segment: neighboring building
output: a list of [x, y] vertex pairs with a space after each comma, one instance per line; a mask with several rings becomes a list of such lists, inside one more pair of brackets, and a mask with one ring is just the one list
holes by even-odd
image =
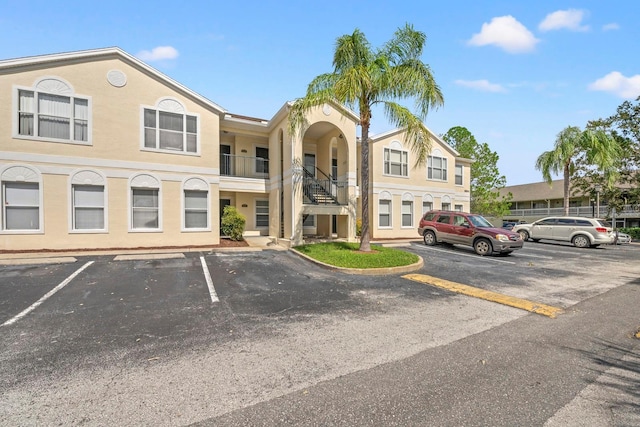
[[[508, 186], [500, 189], [500, 195], [505, 197], [508, 193], [512, 193], [512, 201], [509, 214], [503, 217], [503, 221], [530, 222], [551, 215], [564, 215], [564, 199], [563, 180], [559, 179], [550, 183], [545, 182]], [[569, 215], [588, 217], [599, 217], [614, 220], [616, 227], [640, 227], [640, 212], [637, 207], [629, 205], [621, 212], [611, 212], [605, 200], [599, 200], [600, 196], [592, 197], [585, 195], [570, 195], [569, 204]]]
[[372, 144], [371, 152], [372, 161], [370, 185], [373, 195], [369, 202], [374, 214], [370, 216], [373, 238], [416, 237], [418, 224], [423, 213], [433, 209], [452, 210], [470, 212], [470, 170], [471, 160], [461, 158], [455, 150], [436, 135], [431, 133], [432, 149], [426, 164], [415, 167], [415, 156], [410, 147], [403, 139], [404, 134], [400, 129], [370, 137]]
[[[323, 235], [355, 241], [358, 210], [358, 116], [338, 105], [325, 105], [312, 111], [307, 117], [308, 127], [299, 135], [288, 134], [288, 102], [269, 121], [233, 114], [116, 47], [0, 61], [0, 148], [0, 250], [56, 250], [211, 246], [220, 243], [220, 216], [225, 205], [233, 205], [247, 218], [246, 232], [271, 236], [294, 245], [302, 243], [305, 235]], [[469, 160], [459, 158], [454, 150], [434, 135], [429, 166], [413, 168], [412, 155], [403, 142], [403, 132], [396, 131], [373, 137], [371, 178], [372, 238], [415, 237], [420, 214], [429, 207], [469, 210]]]

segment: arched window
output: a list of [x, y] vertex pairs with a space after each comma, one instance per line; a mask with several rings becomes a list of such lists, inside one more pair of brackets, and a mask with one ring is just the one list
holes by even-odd
[[402, 213], [402, 220], [401, 227], [409, 228], [413, 227], [413, 210], [414, 202], [413, 204], [414, 196], [410, 193], [404, 193], [402, 197], [402, 207], [401, 205]]
[[447, 181], [447, 159], [438, 148], [427, 158], [427, 178], [431, 180]]
[[91, 106], [89, 97], [76, 95], [71, 85], [61, 79], [53, 77], [40, 79], [32, 88], [17, 87], [16, 98], [17, 110], [14, 114], [15, 120], [14, 133], [15, 137], [25, 137], [56, 142], [91, 143]]
[[107, 218], [106, 205], [106, 180], [104, 176], [96, 171], [88, 170], [82, 170], [75, 173], [71, 176], [71, 230], [80, 232], [95, 231], [106, 231]]
[[378, 228], [392, 228], [392, 195], [387, 191], [382, 191], [378, 197]]
[[186, 179], [183, 183], [183, 230], [193, 231], [200, 230], [210, 230], [209, 211], [210, 202], [209, 195], [209, 186], [205, 180], [201, 178], [194, 177]]
[[29, 166], [21, 165], [11, 165], [0, 170], [0, 177], [2, 213], [2, 232], [42, 232], [42, 209], [41, 176], [38, 170]]
[[130, 231], [161, 231], [162, 217], [161, 188], [160, 180], [149, 174], [143, 174], [136, 175], [130, 179], [129, 187], [130, 189]]
[[404, 150], [400, 142], [394, 140], [388, 147], [384, 147], [384, 175], [387, 175], [403, 177], [408, 177], [408, 151]]
[[199, 153], [199, 118], [197, 114], [188, 113], [182, 103], [174, 99], [166, 98], [159, 101], [155, 107], [143, 107], [142, 119], [143, 123], [142, 128], [143, 148], [151, 150], [157, 150], [178, 153]]
[[433, 196], [430, 194], [424, 194], [422, 198], [422, 212], [423, 214], [431, 210], [433, 210]]

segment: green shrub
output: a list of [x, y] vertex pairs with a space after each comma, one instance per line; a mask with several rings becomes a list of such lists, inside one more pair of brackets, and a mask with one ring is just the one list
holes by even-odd
[[243, 233], [245, 229], [246, 219], [243, 215], [239, 213], [235, 207], [230, 205], [224, 207], [221, 228], [222, 234], [228, 236], [231, 240], [238, 241], [243, 240]]
[[623, 227], [619, 228], [618, 227], [618, 231], [628, 234], [632, 237], [633, 240], [640, 240], [640, 227], [622, 228]]

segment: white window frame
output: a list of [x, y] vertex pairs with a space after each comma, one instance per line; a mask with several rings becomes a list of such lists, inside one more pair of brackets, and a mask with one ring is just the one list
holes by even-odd
[[[269, 199], [265, 198], [255, 199], [254, 206], [254, 214], [255, 228], [264, 230], [269, 228], [270, 218], [270, 212]], [[259, 202], [266, 202], [267, 213], [258, 213], [258, 206]], [[267, 225], [258, 225], [258, 216], [262, 217], [266, 216], [267, 221]]]
[[[180, 155], [195, 156], [199, 156], [201, 151], [201, 119], [200, 114], [188, 112], [182, 103], [176, 99], [172, 98], [162, 98], [155, 106], [141, 105], [140, 114], [140, 125], [141, 129], [140, 136], [140, 149], [143, 151], [149, 151]], [[160, 113], [167, 113], [182, 116], [183, 129], [182, 130], [182, 149], [160, 148], [160, 130], [159, 126], [160, 120]], [[145, 120], [145, 110], [155, 111], [155, 124], [153, 128], [155, 132], [155, 146], [146, 146], [146, 132], [147, 128], [152, 129], [152, 127], [147, 127]], [[196, 130], [195, 134], [196, 140], [196, 151], [188, 151], [188, 135], [193, 134], [187, 131], [187, 118], [194, 118], [196, 121]]]
[[[47, 76], [39, 79], [32, 87], [14, 85], [13, 90], [12, 121], [13, 127], [12, 137], [18, 139], [24, 139], [59, 143], [63, 143], [83, 145], [92, 145], [92, 98], [86, 95], [76, 94], [72, 86], [66, 80], [53, 76]], [[61, 116], [69, 121], [69, 138], [58, 138], [47, 136], [39, 136], [40, 128], [40, 117], [46, 115], [38, 110], [39, 105], [38, 100], [41, 95], [46, 95], [69, 98], [69, 115]], [[32, 135], [20, 133], [20, 114], [30, 114], [33, 116], [32, 131]], [[20, 92], [30, 92], [33, 94], [32, 111], [21, 111]], [[75, 140], [75, 123], [80, 120], [86, 120], [86, 139]], [[76, 117], [76, 101], [86, 101], [86, 118]]]
[[[378, 229], [393, 229], [393, 203], [391, 194], [385, 191], [380, 194], [378, 198], [377, 221]], [[384, 226], [380, 225], [381, 223], [380, 219], [382, 214], [380, 209], [383, 202], [386, 204], [388, 203], [388, 212], [389, 222], [388, 220], [389, 226]]]
[[[211, 231], [211, 192], [206, 180], [201, 177], [188, 177], [183, 180], [181, 192], [181, 232], [194, 232]], [[187, 192], [197, 192], [206, 193], [206, 220], [207, 222], [206, 227], [187, 227], [186, 221], [187, 211], [202, 211], [202, 209], [192, 208], [187, 208]]]
[[[413, 200], [402, 200], [401, 209], [401, 228], [413, 228], [414, 226], [414, 216], [413, 209], [414, 205]], [[405, 216], [409, 215], [410, 222], [409, 226], [404, 224]], [[409, 212], [405, 214], [405, 206], [409, 206]]]
[[[44, 214], [42, 177], [40, 172], [31, 166], [19, 164], [10, 164], [0, 169], [0, 202], [2, 206], [0, 210], [0, 234], [40, 234], [44, 233]], [[30, 229], [7, 229], [6, 218], [6, 211], [7, 207], [5, 183], [13, 183], [36, 184], [38, 189], [38, 228]]]
[[[448, 168], [448, 160], [446, 157], [433, 155], [434, 156], [428, 156], [427, 163], [427, 179], [435, 181], [447, 182]], [[436, 169], [433, 165], [434, 159], [440, 159], [442, 167]], [[439, 170], [442, 177], [444, 178], [434, 178], [434, 170]]]
[[[160, 179], [149, 173], [140, 173], [131, 177], [128, 184], [128, 231], [138, 233], [153, 233], [162, 232], [163, 222], [162, 186]], [[157, 205], [158, 214], [158, 228], [135, 228], [133, 222], [133, 204], [134, 200], [133, 193], [134, 190], [157, 190], [158, 206]]]
[[[454, 181], [455, 185], [459, 186], [463, 186], [464, 184], [464, 166], [460, 164], [456, 164], [455, 167], [455, 179]], [[458, 177], [460, 181], [460, 183], [458, 183], [458, 182]], [[458, 171], [459, 169], [460, 173], [458, 175]]]
[[317, 219], [315, 214], [309, 214], [306, 219], [313, 224], [305, 224], [305, 222], [303, 219], [303, 228], [308, 229], [314, 229], [317, 227], [316, 223]]
[[463, 212], [464, 210], [464, 206], [461, 204], [454, 204], [454, 211], [459, 212]]
[[[93, 170], [79, 170], [70, 175], [69, 180], [69, 196], [70, 206], [68, 228], [70, 233], [75, 234], [79, 234], [88, 233], [92, 234], [97, 233], [104, 233], [108, 232], [108, 190], [106, 177], [100, 172]], [[103, 191], [103, 227], [99, 229], [75, 229], [75, 223], [76, 209], [75, 202], [75, 186], [89, 186], [102, 187]]]
[[[409, 158], [408, 151], [403, 149], [397, 141], [394, 141], [390, 147], [384, 147], [383, 156], [383, 175], [388, 176], [404, 178], [409, 178], [408, 156]], [[392, 173], [391, 167], [392, 163], [390, 158], [392, 152], [400, 153], [400, 163], [398, 163], [400, 166], [400, 174], [396, 174]], [[394, 164], [397, 162], [393, 162]]]

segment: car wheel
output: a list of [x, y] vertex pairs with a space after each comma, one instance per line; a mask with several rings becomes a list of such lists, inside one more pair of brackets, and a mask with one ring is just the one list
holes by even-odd
[[483, 256], [491, 253], [492, 251], [492, 246], [489, 240], [488, 240], [484, 238], [481, 238], [475, 241], [473, 246], [475, 251], [478, 255]]
[[437, 242], [435, 234], [433, 231], [427, 230], [426, 232], [425, 230], [423, 237], [425, 245], [430, 246], [434, 246]]
[[519, 233], [523, 241], [527, 241], [529, 238], [529, 234], [528, 232], [524, 230], [521, 230], [517, 233]]
[[572, 243], [575, 247], [582, 248], [590, 246], [590, 241], [587, 236], [583, 235], [577, 235], [573, 237], [572, 242]]

